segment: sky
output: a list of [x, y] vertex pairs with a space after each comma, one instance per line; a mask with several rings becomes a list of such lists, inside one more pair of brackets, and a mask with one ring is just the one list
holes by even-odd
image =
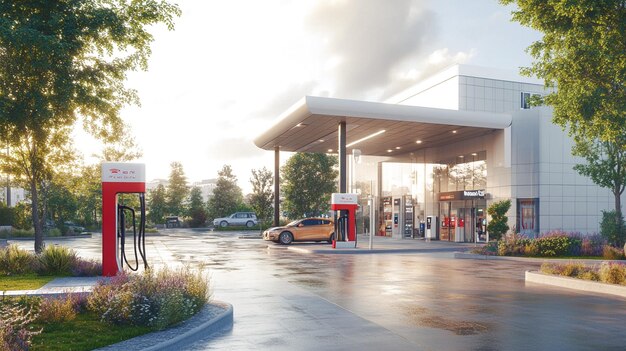
[[[183, 14], [176, 21], [175, 31], [167, 31], [163, 25], [151, 28], [154, 38], [148, 71], [129, 72], [126, 84], [139, 92], [142, 106], [129, 106], [122, 111], [122, 117], [130, 127], [129, 133], [140, 147], [144, 156], [136, 162], [146, 163], [147, 180], [169, 177], [171, 162], [181, 162], [188, 180], [194, 182], [217, 177], [217, 172], [226, 164], [231, 165], [244, 192], [250, 192], [250, 170], [266, 167], [273, 172], [274, 152], [256, 148], [253, 139], [269, 127], [279, 115], [306, 95], [383, 101], [431, 74], [456, 63], [516, 70], [532, 62], [525, 48], [540, 38], [540, 34], [510, 21], [512, 7], [504, 7], [495, 0], [185, 0], [169, 0], [180, 5]], [[88, 163], [93, 161], [90, 155], [99, 151], [97, 144], [78, 131], [76, 137]]]

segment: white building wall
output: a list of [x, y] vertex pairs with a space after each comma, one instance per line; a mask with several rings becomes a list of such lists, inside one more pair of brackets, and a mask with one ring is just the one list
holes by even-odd
[[459, 108], [459, 77], [455, 76], [430, 86], [425, 87], [415, 95], [403, 100], [400, 104], [405, 105], [420, 106], [425, 107], [458, 110]]
[[[545, 107], [522, 109], [522, 93], [547, 95], [541, 81], [521, 76], [511, 71], [504, 71], [461, 65], [449, 68], [387, 101], [395, 103], [449, 109], [503, 113], [512, 113], [513, 121], [509, 130], [496, 131], [486, 136], [439, 148], [422, 150], [414, 155], [415, 162], [434, 163], [469, 152], [486, 151], [488, 207], [492, 202], [511, 198], [512, 206], [508, 214], [510, 227], [516, 226], [517, 200], [539, 198], [539, 232], [543, 233], [554, 230], [575, 231], [585, 233], [598, 233], [603, 210], [613, 210], [614, 202], [611, 192], [594, 184], [589, 178], [579, 175], [572, 166], [585, 161], [570, 154], [574, 142], [560, 127], [552, 124], [552, 108]], [[436, 211], [436, 207], [426, 195], [426, 212]], [[626, 196], [622, 196], [622, 202], [626, 203]]]

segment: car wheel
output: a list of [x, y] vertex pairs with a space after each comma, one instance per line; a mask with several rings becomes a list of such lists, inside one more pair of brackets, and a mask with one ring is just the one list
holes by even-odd
[[293, 241], [293, 235], [289, 232], [282, 232], [279, 237], [279, 242], [284, 245], [288, 245], [292, 243]]
[[334, 233], [331, 233], [331, 234], [328, 240], [328, 243], [332, 244], [333, 241], [335, 237]]
[[248, 228], [252, 228], [254, 226], [254, 222], [250, 221], [249, 220], [246, 224], [247, 229]]
[[228, 226], [228, 222], [226, 221], [221, 221], [220, 224], [221, 227], [226, 227]]

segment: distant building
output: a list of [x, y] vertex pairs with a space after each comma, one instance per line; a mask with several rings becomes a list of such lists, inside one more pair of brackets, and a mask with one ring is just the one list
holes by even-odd
[[13, 207], [17, 204], [26, 200], [27, 193], [25, 189], [19, 188], [11, 187], [10, 192], [10, 200], [7, 204], [7, 188], [3, 187], [0, 191], [1, 202], [6, 205]]
[[159, 185], [164, 185], [162, 186], [166, 187], [169, 185], [169, 181], [165, 179], [155, 179], [149, 182], [146, 182], [146, 190], [149, 191], [156, 189]]
[[217, 185], [217, 181], [216, 177], [211, 179], [206, 179], [199, 182], [196, 182], [192, 183], [192, 187], [197, 187], [201, 189], [203, 200], [206, 202], [209, 198], [213, 196], [213, 191], [216, 187]]

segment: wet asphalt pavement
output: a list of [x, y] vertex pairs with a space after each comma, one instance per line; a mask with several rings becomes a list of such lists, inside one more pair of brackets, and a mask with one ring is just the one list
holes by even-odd
[[[470, 260], [454, 259], [452, 252], [438, 252], [394, 254], [352, 254], [332, 255], [298, 253], [279, 245], [252, 239], [237, 239], [240, 233], [181, 230], [165, 230], [160, 235], [148, 236], [148, 260], [158, 258], [169, 265], [180, 264], [206, 268], [210, 273], [214, 299], [233, 303], [235, 323], [232, 330], [210, 335], [190, 346], [189, 350], [291, 350], [308, 349], [365, 350], [622, 350], [626, 350], [626, 300], [609, 296], [578, 293], [524, 282], [524, 271], [537, 270], [540, 264], [531, 262]], [[61, 244], [75, 248], [82, 257], [100, 257], [100, 236], [95, 234], [92, 239], [58, 240]]]

